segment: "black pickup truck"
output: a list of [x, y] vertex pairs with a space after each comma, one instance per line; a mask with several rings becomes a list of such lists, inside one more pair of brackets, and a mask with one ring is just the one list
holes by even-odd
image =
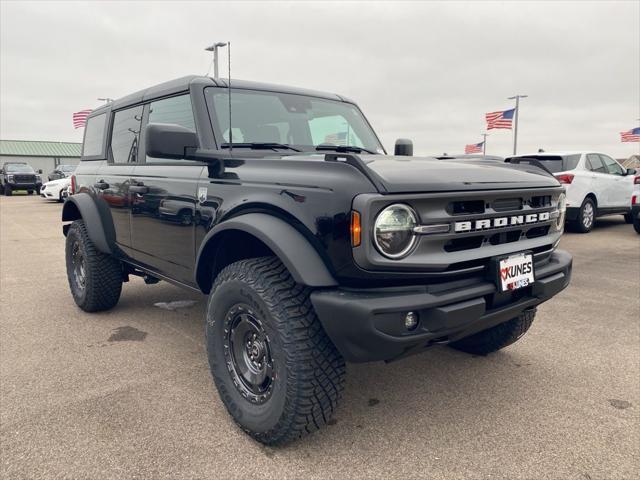
[[564, 229], [565, 205], [563, 187], [547, 172], [534, 166], [412, 157], [412, 143], [400, 139], [389, 156], [356, 103], [340, 95], [244, 81], [232, 81], [192, 76], [165, 83], [117, 100], [92, 112], [87, 121], [81, 162], [72, 178], [73, 194], [65, 202], [62, 215], [68, 277], [73, 298], [80, 308], [90, 313], [115, 307], [128, 276], [137, 274], [151, 284], [161, 280], [208, 295], [206, 343], [212, 375], [225, 406], [242, 429], [264, 444], [281, 445], [325, 425], [335, 410], [344, 385], [345, 362], [391, 361], [441, 343], [466, 352], [484, 355], [514, 343], [530, 328], [537, 306], [565, 288], [570, 281], [572, 258], [557, 247]]

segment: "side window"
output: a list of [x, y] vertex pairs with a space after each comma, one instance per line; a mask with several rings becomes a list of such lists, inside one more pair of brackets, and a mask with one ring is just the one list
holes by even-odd
[[150, 103], [149, 118], [149, 123], [156, 123], [177, 124], [194, 131], [196, 131], [190, 95], [182, 95], [157, 101]]
[[110, 147], [112, 160], [115, 163], [129, 163], [136, 162], [139, 145], [140, 132], [143, 108], [141, 106], [121, 110], [116, 112], [114, 116]]
[[605, 155], [599, 155], [603, 162], [606, 166], [608, 170], [608, 173], [616, 175], [623, 175], [624, 172], [621, 166], [612, 158]]
[[593, 154], [587, 154], [587, 167], [592, 171], [599, 173], [608, 173], [606, 168], [601, 160], [599, 155]]
[[[148, 123], [155, 123], [176, 124], [194, 131], [196, 130], [190, 95], [187, 94], [168, 98], [149, 103], [149, 116]], [[147, 156], [145, 161], [154, 163], [169, 162], [173, 162], [176, 160], [155, 158]]]
[[106, 113], [105, 113], [88, 118], [85, 128], [82, 155], [83, 157], [98, 156], [103, 154], [103, 146], [106, 117]]

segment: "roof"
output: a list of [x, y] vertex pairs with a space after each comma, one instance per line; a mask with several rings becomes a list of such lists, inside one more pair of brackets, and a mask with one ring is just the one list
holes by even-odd
[[45, 157], [81, 157], [82, 143], [62, 142], [38, 141], [8, 140], [0, 140], [0, 155], [7, 156]]
[[[188, 89], [193, 84], [204, 86], [214, 86], [226, 88], [228, 83], [228, 79], [214, 79], [209, 77], [190, 75], [152, 86], [118, 99], [112, 103], [104, 105], [96, 109], [92, 112], [91, 117], [100, 113], [109, 108], [118, 109], [133, 104], [159, 97], [174, 94]], [[355, 103], [343, 96], [331, 93], [294, 87], [242, 80], [231, 79], [231, 87], [235, 89], [245, 89], [266, 91], [304, 95], [352, 103]]]

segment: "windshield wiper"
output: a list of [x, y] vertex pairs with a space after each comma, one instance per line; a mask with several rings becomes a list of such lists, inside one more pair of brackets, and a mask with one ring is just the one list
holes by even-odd
[[298, 152], [302, 151], [287, 144], [267, 142], [234, 143], [232, 144], [228, 143], [224, 143], [219, 146], [223, 149], [236, 148], [246, 148], [258, 150], [273, 149], [271, 150], [284, 149]]
[[348, 153], [360, 153], [365, 152], [371, 154], [376, 154], [377, 152], [372, 151], [365, 148], [355, 146], [343, 145], [334, 145], [323, 144], [316, 146], [316, 151], [319, 151], [332, 150], [332, 151]]

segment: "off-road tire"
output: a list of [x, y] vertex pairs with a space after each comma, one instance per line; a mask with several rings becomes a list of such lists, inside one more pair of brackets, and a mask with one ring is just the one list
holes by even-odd
[[[123, 272], [121, 262], [109, 255], [103, 253], [96, 249], [89, 237], [84, 220], [76, 220], [71, 225], [68, 231], [65, 250], [67, 275], [72, 295], [76, 304], [83, 310], [87, 312], [96, 312], [110, 309], [118, 303], [121, 294], [123, 279]], [[73, 258], [76, 243], [78, 253], [84, 259], [84, 286], [80, 285], [75, 277]]]
[[[327, 423], [336, 409], [344, 387], [345, 367], [344, 360], [324, 331], [309, 299], [310, 290], [294, 281], [284, 265], [276, 257], [261, 257], [242, 260], [228, 266], [219, 273], [212, 288], [207, 309], [206, 342], [211, 373], [224, 405], [237, 424], [248, 434], [258, 441], [268, 445], [282, 445], [318, 429]], [[229, 316], [239, 305], [247, 306], [261, 320], [273, 359], [274, 380], [268, 397], [260, 404], [250, 402], [247, 396], [243, 396], [240, 386], [236, 386], [229, 360], [229, 344], [225, 352], [225, 344], [230, 324]]]
[[[583, 202], [578, 213], [577, 219], [571, 224], [572, 230], [573, 230], [579, 233], [589, 233], [593, 228], [595, 224], [597, 215], [597, 209], [594, 201], [590, 198], [586, 198]], [[587, 212], [590, 207], [594, 215], [592, 216], [591, 222], [585, 225], [585, 217], [587, 216]]]
[[4, 188], [4, 192], [3, 192], [5, 196], [11, 196], [12, 194], [12, 187], [9, 185], [5, 185]]
[[452, 348], [468, 353], [478, 355], [487, 355], [506, 347], [514, 343], [522, 337], [529, 329], [535, 317], [535, 310], [527, 310], [517, 317], [511, 320], [457, 341], [450, 344]]
[[624, 217], [625, 223], [630, 224], [634, 223], [633, 222], [633, 217], [631, 213], [627, 213], [623, 215], [625, 216]]

